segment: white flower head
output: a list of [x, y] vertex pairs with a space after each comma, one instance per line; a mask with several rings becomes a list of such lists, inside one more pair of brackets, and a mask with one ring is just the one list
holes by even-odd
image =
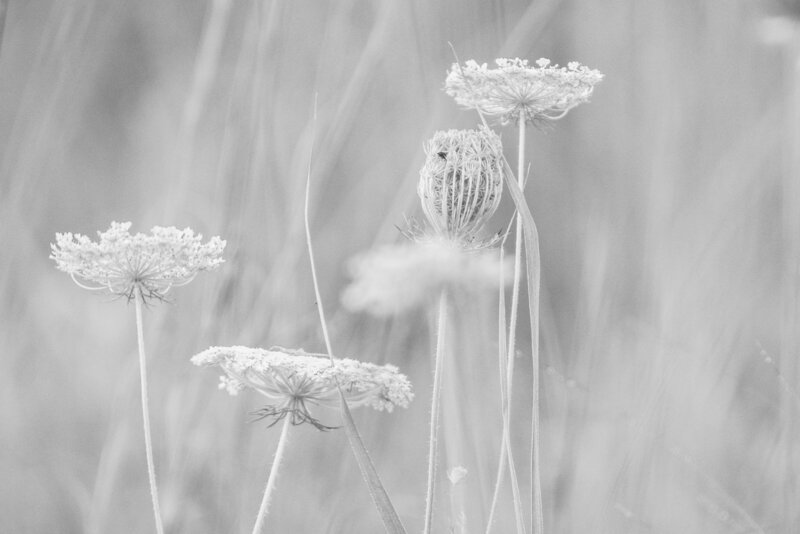
[[345, 290], [342, 296], [343, 305], [351, 311], [365, 311], [379, 316], [383, 316], [401, 313], [425, 303], [439, 295], [443, 289], [473, 293], [499, 288], [500, 274], [510, 266], [510, 262], [501, 263], [496, 251], [484, 249], [465, 249], [460, 243], [441, 238], [432, 238], [426, 241], [418, 241], [382, 247], [355, 257], [350, 264], [351, 274], [354, 280]]
[[522, 116], [526, 122], [561, 119], [569, 110], [582, 103], [587, 102], [597, 84], [603, 79], [602, 73], [572, 61], [565, 68], [554, 65], [546, 58], [538, 59], [533, 67], [525, 59], [496, 59], [497, 67], [491, 69], [472, 60], [467, 61], [464, 65], [453, 64], [446, 77], [445, 90], [460, 105], [469, 109], [476, 109], [489, 116], [498, 117], [501, 123], [518, 122]]
[[287, 417], [296, 425], [306, 422], [321, 430], [330, 429], [317, 421], [308, 410], [314, 405], [337, 407], [339, 398], [337, 388], [338, 382], [350, 407], [370, 406], [377, 410], [392, 411], [395, 406], [406, 408], [414, 396], [408, 378], [391, 365], [377, 365], [350, 359], [334, 359], [334, 366], [327, 355], [308, 354], [303, 351], [274, 347], [267, 350], [240, 346], [226, 347], [212, 347], [192, 357], [191, 362], [199, 366], [218, 366], [226, 373], [221, 377], [220, 388], [234, 395], [243, 389], [250, 388], [270, 399], [270, 404], [258, 412], [262, 418], [273, 418], [271, 425]]
[[477, 130], [458, 130], [438, 131], [425, 145], [426, 161], [420, 172], [418, 191], [423, 210], [434, 231], [438, 236], [470, 242], [497, 208], [502, 194], [503, 178], [502, 144], [499, 137], [492, 131], [483, 127]]
[[226, 243], [218, 237], [213, 237], [206, 243], [202, 244], [202, 235], [195, 235], [191, 229], [178, 230], [174, 227], [153, 227], [150, 235], [129, 233], [131, 222], [121, 223], [113, 222], [106, 232], [98, 232], [99, 241], [93, 241], [87, 236], [69, 233], [56, 233], [56, 244], [51, 244], [51, 259], [55, 260], [58, 269], [68, 273], [79, 286], [93, 290], [104, 290], [131, 300], [140, 292], [143, 300], [155, 299], [162, 300], [172, 287], [188, 284], [200, 271], [215, 269], [224, 261], [221, 256]]

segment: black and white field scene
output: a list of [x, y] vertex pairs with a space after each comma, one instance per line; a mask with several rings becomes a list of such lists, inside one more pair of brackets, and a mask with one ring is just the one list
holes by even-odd
[[800, 2], [785, 0], [0, 0], [0, 534], [800, 534]]

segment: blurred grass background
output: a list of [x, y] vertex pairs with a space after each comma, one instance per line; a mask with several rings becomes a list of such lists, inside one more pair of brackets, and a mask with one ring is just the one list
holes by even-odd
[[[47, 259], [54, 233], [105, 230], [111, 220], [133, 221], [136, 232], [158, 225], [186, 227], [228, 239], [225, 266], [174, 292], [174, 303], [148, 309], [145, 317], [157, 468], [167, 529], [171, 533], [250, 532], [278, 432], [247, 421], [261, 401], [252, 394], [233, 399], [216, 390], [215, 373], [193, 369], [187, 358], [213, 344], [322, 348], [302, 231], [302, 195], [311, 139], [313, 94], [319, 92], [312, 223], [322, 287], [338, 354], [397, 365], [412, 378], [418, 397], [407, 412], [354, 413], [386, 486], [410, 532], [422, 528], [432, 345], [430, 313], [384, 321], [344, 313], [337, 298], [347, 279], [347, 258], [376, 244], [397, 241], [404, 214], [418, 214], [415, 190], [423, 143], [436, 129], [476, 126], [476, 114], [459, 110], [441, 90], [453, 43], [462, 60], [490, 61], [503, 56], [579, 61], [607, 74], [590, 103], [528, 140], [533, 168], [526, 193], [541, 233], [543, 265], [543, 482], [548, 533], [799, 533], [797, 382], [800, 233], [800, 118], [797, 32], [790, 5], [737, 0], [369, 1], [153, 0], [11, 1], [0, 59], [0, 317], [0, 533], [152, 532], [141, 431], [133, 308], [79, 289]], [[437, 531], [458, 533], [458, 506], [464, 506], [466, 533], [484, 530], [500, 439], [495, 343], [496, 301], [490, 298], [459, 303], [445, 390], [446, 451], [441, 468], [464, 465], [469, 474], [452, 493], [442, 483]], [[323, 434], [305, 426], [294, 428], [269, 524], [272, 532], [367, 533], [382, 531], [341, 430]], [[530, 347], [523, 336], [517, 365], [514, 446], [524, 476], [529, 416]], [[504, 490], [496, 532], [513, 532], [509, 489]], [[503, 128], [508, 159], [515, 159], [516, 131]], [[503, 228], [511, 212], [507, 199], [491, 229]], [[764, 25], [766, 15], [789, 15], [778, 24]]]

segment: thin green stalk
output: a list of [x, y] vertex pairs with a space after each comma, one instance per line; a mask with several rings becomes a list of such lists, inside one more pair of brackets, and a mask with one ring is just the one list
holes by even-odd
[[437, 452], [440, 412], [440, 404], [445, 346], [447, 319], [447, 291], [442, 291], [439, 299], [436, 349], [434, 371], [434, 378], [431, 408], [428, 475], [426, 497], [426, 508], [423, 534], [431, 534], [434, 505], [435, 484], [437, 465]]
[[262, 530], [265, 519], [268, 513], [269, 506], [276, 483], [278, 470], [283, 457], [287, 441], [288, 431], [290, 424], [291, 418], [287, 416], [284, 421], [272, 464], [264, 493], [252, 534], [260, 534]]
[[137, 329], [137, 338], [140, 368], [141, 397], [144, 433], [149, 483], [157, 534], [163, 534], [164, 530], [160, 510], [156, 481], [152, 447], [149, 410], [146, 365], [146, 359], [144, 345], [142, 311], [143, 294], [138, 286], [134, 297]]

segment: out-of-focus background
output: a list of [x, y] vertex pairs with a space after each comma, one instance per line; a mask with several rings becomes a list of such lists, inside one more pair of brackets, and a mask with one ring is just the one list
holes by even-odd
[[[56, 231], [94, 235], [114, 221], [132, 221], [134, 232], [171, 224], [227, 239], [226, 263], [145, 312], [156, 464], [168, 533], [250, 532], [279, 431], [248, 420], [263, 403], [254, 393], [232, 398], [216, 389], [216, 372], [191, 367], [188, 357], [212, 345], [288, 346], [323, 351], [302, 227], [302, 196], [311, 143], [314, 94], [318, 94], [311, 219], [323, 294], [338, 355], [397, 365], [414, 381], [417, 397], [409, 409], [387, 414], [353, 411], [368, 447], [409, 533], [422, 529], [431, 376], [432, 318], [429, 310], [385, 320], [346, 313], [338, 302], [352, 254], [401, 239], [396, 227], [418, 212], [415, 190], [423, 143], [437, 129], [475, 127], [476, 113], [458, 109], [442, 88], [453, 45], [461, 60], [512, 57], [581, 62], [606, 74], [591, 100], [551, 127], [529, 133], [527, 149], [532, 165], [526, 193], [542, 238], [542, 448], [545, 519], [548, 533], [800, 533], [798, 350], [800, 346], [800, 82], [797, 4], [736, 0], [339, 1], [197, 0], [9, 0], [0, 63], [0, 533], [153, 533], [142, 442], [133, 306], [80, 289], [47, 258]], [[496, 347], [496, 298], [459, 301], [451, 336], [445, 391], [443, 472], [460, 465], [469, 473], [458, 485], [439, 487], [436, 532], [484, 532], [500, 441]], [[382, 530], [341, 429], [323, 434], [307, 425], [293, 428], [268, 527], [282, 533], [374, 533]], [[513, 440], [524, 499], [530, 492], [526, 461], [530, 414], [530, 343], [523, 327], [515, 384]], [[505, 484], [494, 533], [514, 532], [510, 491]], [[515, 128], [499, 126], [511, 162], [517, 151]], [[512, 211], [507, 198], [489, 230], [504, 228]], [[319, 412], [324, 423], [337, 424], [336, 412]]]

